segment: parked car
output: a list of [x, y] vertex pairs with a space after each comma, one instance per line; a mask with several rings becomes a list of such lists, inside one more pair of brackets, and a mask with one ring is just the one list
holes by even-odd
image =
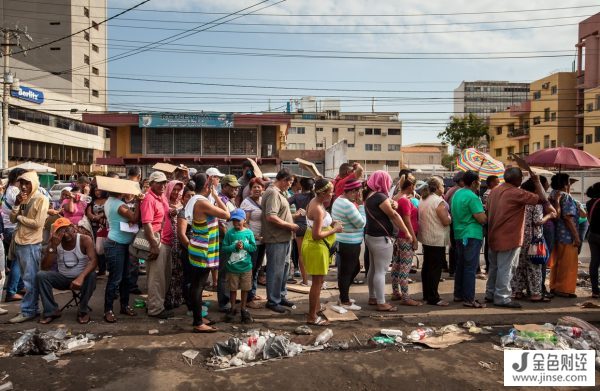
[[71, 187], [71, 183], [55, 183], [50, 189], [49, 194], [50, 192], [51, 202], [58, 202], [60, 198], [62, 190], [67, 187]]

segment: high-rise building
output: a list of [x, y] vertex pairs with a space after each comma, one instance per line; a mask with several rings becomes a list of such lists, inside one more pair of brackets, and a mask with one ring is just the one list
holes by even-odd
[[528, 99], [529, 87], [529, 83], [513, 83], [506, 81], [463, 81], [454, 91], [454, 115], [462, 117], [471, 113], [481, 117], [487, 117], [492, 113], [500, 112], [505, 110], [509, 107], [520, 103]]
[[[11, 46], [9, 72], [20, 81], [20, 85], [12, 84], [10, 95], [7, 99], [9, 104], [8, 145], [8, 167], [30, 160], [54, 167], [61, 178], [80, 173], [105, 170], [106, 167], [94, 165], [95, 158], [104, 157], [109, 148], [109, 132], [104, 128], [82, 122], [82, 112], [105, 112], [107, 105], [107, 64], [107, 38], [106, 25], [100, 23], [106, 19], [106, 0], [63, 0], [41, 1], [0, 0], [0, 15], [3, 29], [25, 29], [34, 41], [29, 42], [23, 34], [19, 43], [31, 49], [25, 53], [17, 46]], [[12, 36], [11, 43], [16, 43], [16, 39]]]

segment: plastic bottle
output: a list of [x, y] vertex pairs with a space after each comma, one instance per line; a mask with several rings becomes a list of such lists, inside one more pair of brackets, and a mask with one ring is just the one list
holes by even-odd
[[421, 328], [414, 330], [409, 334], [408, 339], [412, 340], [413, 341], [417, 341], [422, 340], [430, 336], [434, 335], [434, 330], [430, 328]]
[[317, 336], [315, 341], [314, 346], [322, 345], [326, 343], [331, 339], [333, 335], [333, 331], [329, 328], [327, 328]]
[[403, 336], [403, 332], [401, 330], [395, 329], [381, 329], [380, 332], [381, 335], [390, 336], [397, 336], [401, 337]]
[[573, 338], [578, 338], [582, 336], [582, 329], [578, 327], [572, 326], [568, 326], [556, 325], [554, 329], [555, 332], [561, 334], [566, 335]]

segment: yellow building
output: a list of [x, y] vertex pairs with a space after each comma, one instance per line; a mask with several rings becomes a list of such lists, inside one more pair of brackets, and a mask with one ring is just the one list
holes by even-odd
[[599, 158], [600, 156], [600, 87], [590, 89], [585, 91], [584, 108], [584, 150]]
[[531, 83], [529, 100], [517, 106], [513, 106], [502, 112], [490, 115], [489, 125], [490, 147], [491, 155], [506, 164], [511, 164], [510, 154], [515, 153], [524, 156], [541, 149], [562, 146], [572, 147], [576, 144], [575, 131], [576, 99], [577, 95], [576, 84], [576, 74], [572, 72], [558, 72]]

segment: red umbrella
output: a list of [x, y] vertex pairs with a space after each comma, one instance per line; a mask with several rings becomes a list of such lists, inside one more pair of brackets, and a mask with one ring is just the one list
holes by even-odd
[[566, 147], [560, 147], [556, 148], [551, 148], [540, 150], [526, 157], [524, 161], [533, 166], [552, 167], [556, 167], [560, 169], [600, 168], [600, 159], [597, 158], [585, 151]]

